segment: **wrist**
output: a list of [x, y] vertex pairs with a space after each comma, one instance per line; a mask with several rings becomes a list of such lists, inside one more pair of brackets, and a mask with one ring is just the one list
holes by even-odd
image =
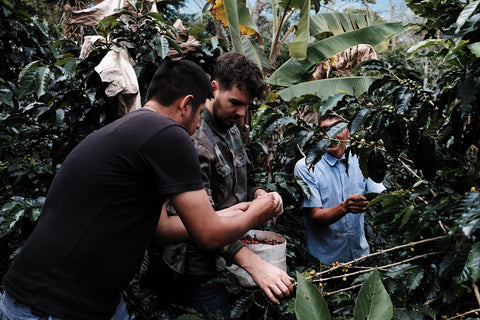
[[347, 201], [344, 201], [340, 203], [341, 207], [341, 208], [340, 212], [341, 210], [342, 217], [346, 215], [349, 211], [347, 207]]

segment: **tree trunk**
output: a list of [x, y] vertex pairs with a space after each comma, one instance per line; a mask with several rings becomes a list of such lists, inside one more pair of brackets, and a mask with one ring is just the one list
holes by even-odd
[[248, 2], [249, 8], [250, 13], [253, 21], [255, 25], [258, 23], [258, 20], [261, 14], [267, 5], [267, 3], [263, 1], [259, 0], [257, 0], [254, 7], [252, 8], [251, 9], [250, 2]]
[[363, 3], [365, 7], [368, 14], [369, 19], [373, 21], [374, 17], [373, 13], [371, 9], [366, 0], [362, 0]]
[[[390, 5], [391, 19], [392, 23], [394, 20], [394, 9], [393, 0], [389, 0]], [[392, 46], [395, 46], [396, 44], [396, 38], [394, 35], [391, 40]]]
[[224, 27], [220, 21], [214, 18], [215, 19], [213, 19], [216, 31], [217, 36], [223, 38], [227, 43], [228, 45], [229, 41], [229, 40], [225, 30]]
[[393, 0], [389, 0], [390, 8], [391, 18], [392, 23], [394, 19], [394, 9]]

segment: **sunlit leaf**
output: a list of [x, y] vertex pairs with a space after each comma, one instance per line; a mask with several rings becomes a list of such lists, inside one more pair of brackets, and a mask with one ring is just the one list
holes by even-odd
[[339, 94], [340, 91], [345, 94], [358, 96], [367, 91], [370, 84], [374, 82], [379, 77], [345, 77], [341, 78], [332, 78], [306, 82], [288, 87], [277, 92], [284, 101], [289, 101], [295, 97], [299, 97], [308, 94], [313, 94], [325, 99], [333, 95]]
[[264, 68], [268, 68], [269, 66], [269, 61], [264, 52], [260, 50], [257, 45], [254, 44], [246, 37], [242, 39], [242, 45], [244, 54], [251, 60], [255, 62], [262, 72]]
[[466, 266], [470, 273], [470, 275], [474, 282], [477, 282], [480, 278], [480, 242], [476, 242], [472, 247], [469, 252], [467, 261]]
[[328, 307], [324, 299], [318, 290], [313, 284], [308, 281], [298, 272], [296, 272], [297, 284], [296, 294], [295, 301], [295, 314], [298, 320], [330, 320], [331, 316], [329, 312]]
[[456, 42], [460, 41], [467, 32], [475, 30], [473, 26], [469, 28], [463, 28], [475, 12], [477, 8], [480, 4], [480, 1], [477, 0], [470, 3], [464, 8], [458, 17], [456, 23], [457, 27], [455, 33], [454, 38]]
[[36, 89], [37, 97], [40, 97], [44, 95], [48, 90], [48, 86], [50, 81], [51, 73], [50, 69], [46, 67], [40, 67], [36, 70], [35, 79], [35, 85]]
[[295, 33], [296, 37], [293, 41], [287, 44], [289, 49], [290, 57], [294, 59], [302, 60], [306, 58], [307, 46], [309, 38], [309, 33], [310, 11], [310, 0], [304, 0], [300, 12], [300, 18], [297, 24], [297, 28]]
[[358, 44], [368, 44], [374, 47], [394, 35], [403, 31], [403, 27], [401, 23], [387, 23], [372, 26], [352, 31], [328, 38], [314, 43], [308, 46], [307, 51], [307, 56], [305, 60], [301, 61], [290, 59], [277, 69], [267, 80], [269, 84], [275, 85], [288, 86], [303, 82], [308, 81], [315, 68], [316, 64], [340, 52]]
[[312, 15], [310, 19], [310, 28], [312, 36], [316, 36], [325, 33], [331, 33], [334, 35], [336, 35], [366, 27], [369, 25], [368, 20], [366, 15], [346, 13], [340, 13], [336, 12], [334, 13], [324, 13]]
[[393, 314], [393, 306], [391, 300], [382, 283], [378, 270], [375, 270], [363, 284], [358, 294], [354, 310], [354, 320], [363, 320], [367, 319], [372, 320], [388, 320], [392, 318]]
[[480, 58], [480, 42], [475, 42], [477, 43], [474, 43], [470, 45], [469, 46], [469, 47], [472, 52], [476, 57]]
[[35, 86], [35, 77], [40, 61], [34, 61], [25, 66], [22, 70], [19, 75], [18, 86], [18, 98], [21, 99], [25, 98], [25, 96], [32, 92]]

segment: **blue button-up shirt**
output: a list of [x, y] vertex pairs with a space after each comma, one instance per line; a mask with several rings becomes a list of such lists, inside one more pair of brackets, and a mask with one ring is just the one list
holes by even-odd
[[[295, 176], [301, 178], [310, 186], [311, 196], [303, 201], [303, 208], [312, 208], [317, 207], [326, 209], [334, 206], [347, 199], [350, 194], [365, 194], [371, 192], [380, 192], [386, 189], [383, 185], [364, 178], [360, 169], [357, 156], [353, 156], [348, 158], [348, 175], [344, 164], [345, 158], [338, 159], [326, 153], [319, 162], [315, 164], [313, 172], [305, 163], [305, 158], [298, 161], [295, 167]], [[364, 225], [364, 213], [356, 214], [348, 213], [336, 222], [326, 226], [320, 227], [313, 224], [310, 218], [309, 212], [305, 211], [303, 218], [306, 230], [307, 250], [324, 264], [339, 262], [347, 262], [365, 255], [369, 254], [369, 246], [365, 236]]]

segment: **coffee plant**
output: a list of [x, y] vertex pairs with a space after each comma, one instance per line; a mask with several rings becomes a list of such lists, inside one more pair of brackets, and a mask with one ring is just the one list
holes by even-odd
[[[397, 45], [374, 61], [364, 62], [357, 71], [358, 75], [378, 78], [365, 93], [355, 96], [339, 93], [328, 98], [310, 94], [283, 102], [276, 94], [278, 87], [272, 86], [268, 98], [251, 113], [248, 150], [252, 166], [250, 177], [252, 181], [282, 195], [286, 213], [260, 228], [280, 233], [287, 239], [287, 269], [295, 280], [296, 292], [278, 306], [272, 304], [260, 289], [240, 287], [232, 274], [225, 272], [213, 281], [224, 282], [237, 299], [231, 316], [235, 319], [479, 319], [480, 236], [480, 163], [479, 158], [480, 136], [480, 1], [426, 0], [407, 0], [407, 5], [424, 21], [411, 28], [425, 38], [413, 45]], [[0, 0], [0, 61], [4, 67], [0, 70], [0, 264], [0, 275], [4, 274], [18, 249], [34, 227], [51, 181], [65, 156], [86, 134], [118, 118], [118, 101], [105, 95], [105, 86], [93, 69], [114, 44], [126, 48], [134, 61], [142, 97], [153, 71], [166, 56], [169, 48], [179, 49], [175, 43], [176, 31], [165, 23], [161, 14], [147, 13], [149, 4], [138, 0], [131, 11], [120, 12], [128, 19], [106, 18], [97, 27], [96, 32], [107, 38], [85, 59], [78, 58], [81, 49], [77, 42], [63, 36], [61, 27], [30, 15], [31, 10], [19, 1]], [[364, 175], [385, 184], [387, 192], [373, 197], [366, 215], [366, 232], [373, 253], [359, 260], [323, 266], [305, 251], [302, 220], [298, 205], [309, 189], [293, 177], [293, 168], [297, 160], [305, 156], [312, 165], [322, 157], [335, 135], [346, 127], [352, 132], [346, 156], [358, 155]], [[133, 319], [201, 319], [196, 312], [179, 307], [165, 289], [174, 284], [173, 279], [165, 279], [158, 251], [149, 250], [138, 274], [124, 294]], [[201, 49], [184, 57], [199, 63], [210, 73], [217, 55], [229, 49], [224, 41], [214, 41], [205, 28], [201, 26]], [[325, 112], [333, 112], [345, 119], [325, 131], [317, 127], [317, 116]]]

